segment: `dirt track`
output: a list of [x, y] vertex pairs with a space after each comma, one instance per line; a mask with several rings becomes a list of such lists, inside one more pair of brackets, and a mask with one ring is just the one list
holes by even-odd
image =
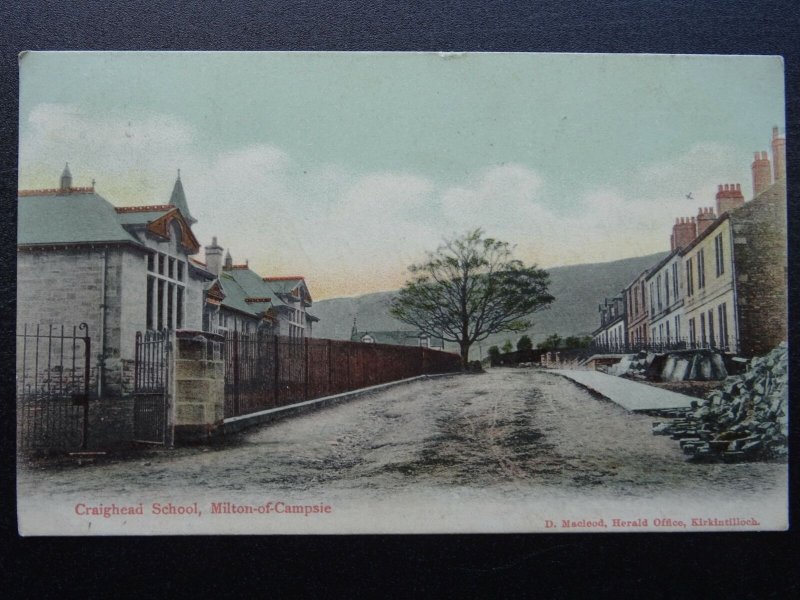
[[93, 494], [110, 496], [176, 490], [185, 492], [285, 490], [295, 492], [356, 489], [379, 496], [428, 487], [459, 486], [498, 490], [510, 495], [540, 490], [598, 492], [610, 495], [647, 498], [662, 493], [760, 494], [782, 485], [786, 467], [781, 464], [687, 464], [676, 442], [650, 434], [651, 417], [629, 413], [612, 403], [596, 397], [559, 376], [536, 370], [496, 369], [484, 374], [457, 376], [414, 382], [314, 413], [247, 432], [216, 448], [163, 451], [141, 459], [52, 470], [20, 470], [19, 487], [21, 495]]

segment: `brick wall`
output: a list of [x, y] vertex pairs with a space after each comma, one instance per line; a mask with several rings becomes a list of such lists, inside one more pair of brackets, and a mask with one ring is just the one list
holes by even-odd
[[734, 257], [736, 272], [737, 307], [739, 320], [740, 352], [746, 356], [763, 355], [787, 338], [788, 317], [787, 312], [787, 249], [786, 190], [785, 180], [775, 184], [760, 196], [731, 215], [734, 239]]

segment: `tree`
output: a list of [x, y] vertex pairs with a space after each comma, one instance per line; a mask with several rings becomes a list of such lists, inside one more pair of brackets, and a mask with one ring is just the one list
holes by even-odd
[[498, 346], [494, 345], [489, 347], [488, 352], [489, 357], [491, 366], [494, 366], [498, 364], [501, 352]]
[[509, 353], [513, 351], [513, 345], [511, 341], [507, 339], [501, 348], [504, 354], [505, 353]]
[[559, 348], [563, 339], [559, 335], [554, 333], [546, 338], [544, 341], [538, 344], [538, 348], [545, 350], [554, 350]]
[[533, 346], [531, 339], [528, 335], [521, 336], [516, 345], [517, 351], [523, 352], [532, 350]]
[[548, 306], [555, 299], [548, 293], [549, 277], [547, 272], [532, 266], [526, 266], [512, 256], [512, 248], [508, 243], [486, 237], [482, 229], [476, 229], [460, 237], [447, 240], [435, 251], [429, 252], [425, 261], [408, 267], [412, 277], [401, 289], [392, 303], [390, 311], [393, 316], [431, 336], [437, 336], [459, 345], [463, 368], [467, 368], [470, 346], [494, 333], [509, 331], [521, 331], [530, 327], [529, 315]]

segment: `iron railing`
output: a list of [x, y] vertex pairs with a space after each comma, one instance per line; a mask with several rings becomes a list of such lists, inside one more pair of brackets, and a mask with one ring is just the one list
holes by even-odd
[[93, 383], [91, 364], [91, 343], [86, 322], [76, 326], [54, 325], [23, 325], [22, 331], [17, 331], [16, 375], [17, 439], [19, 448], [26, 450], [32, 449], [53, 450], [86, 449], [88, 441], [88, 416], [90, 393]]

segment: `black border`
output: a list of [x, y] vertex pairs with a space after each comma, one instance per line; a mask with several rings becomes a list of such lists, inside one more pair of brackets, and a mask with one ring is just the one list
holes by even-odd
[[[453, 586], [468, 593], [491, 587], [504, 596], [563, 596], [646, 593], [653, 597], [786, 597], [798, 586], [796, 533], [612, 534], [291, 537], [49, 538], [17, 538], [14, 490], [14, 432], [8, 393], [0, 406], [2, 453], [3, 499], [0, 522], [8, 555], [0, 561], [0, 574], [15, 580], [12, 589], [19, 597], [104, 596], [119, 590], [175, 597], [195, 591], [229, 595], [244, 585], [263, 595], [285, 594], [322, 596], [351, 585], [393, 596], [454, 595]], [[6, 391], [12, 386], [15, 273], [17, 122], [17, 53], [23, 49], [228, 50], [390, 50], [776, 54], [785, 56], [789, 182], [790, 266], [798, 250], [798, 154], [792, 140], [799, 139], [800, 59], [798, 44], [800, 12], [794, 0], [588, 0], [490, 3], [482, 0], [412, 2], [379, 0], [303, 1], [124, 0], [113, 4], [100, 0], [37, 0], [3, 5], [0, 147], [0, 260], [2, 385]], [[795, 323], [799, 284], [790, 267], [790, 323]], [[796, 499], [797, 453], [792, 445], [791, 497]], [[799, 339], [793, 326], [789, 342], [793, 349]], [[797, 439], [797, 419], [792, 416], [792, 439]], [[792, 374], [791, 387], [797, 389], [797, 373]]]

